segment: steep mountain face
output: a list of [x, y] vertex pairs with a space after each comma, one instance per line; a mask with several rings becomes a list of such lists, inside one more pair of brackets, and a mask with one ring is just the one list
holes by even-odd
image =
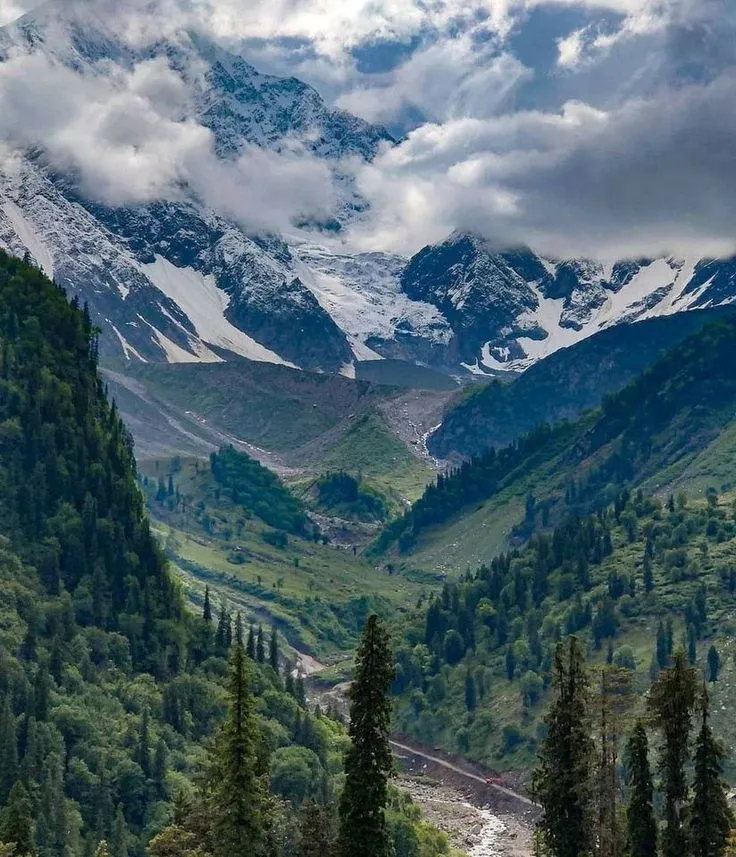
[[541, 423], [553, 424], [563, 420], [574, 420], [582, 411], [599, 406], [605, 396], [619, 391], [671, 349], [707, 324], [735, 312], [731, 305], [644, 320], [636, 325], [619, 324], [595, 334], [538, 362], [511, 382], [495, 381], [482, 387], [450, 409], [437, 429], [427, 440], [428, 451], [438, 459], [468, 459], [482, 455], [491, 447], [498, 449], [509, 445]]
[[[42, 152], [34, 151], [19, 160], [16, 170], [1, 177], [0, 243], [13, 253], [29, 255], [57, 281], [89, 302], [93, 316], [103, 327], [102, 349], [105, 356], [168, 362], [215, 361], [234, 356], [335, 373], [351, 363], [361, 338], [353, 335], [350, 311], [335, 320], [321, 302], [315, 274], [281, 239], [251, 235], [203, 205], [192, 192], [185, 200], [113, 209], [82, 196], [70, 176], [60, 176], [48, 167]], [[342, 158], [372, 158], [382, 141], [391, 142], [388, 133], [344, 112], [330, 109], [313, 89], [299, 81], [262, 75], [240, 57], [195, 34], [185, 33], [140, 52], [132, 49], [93, 16], [87, 4], [48, 4], [0, 33], [0, 59], [33, 50], [93, 78], [106, 60], [131, 69], [139, 62], [162, 57], [185, 79], [194, 107], [194, 120], [213, 132], [216, 153], [221, 159], [236, 158], [248, 144], [278, 150], [295, 137], [331, 165], [339, 191], [338, 214], [345, 221], [365, 206], [347, 178], [338, 172]], [[353, 280], [372, 278], [375, 261], [352, 259]], [[394, 264], [386, 265], [397, 301], [409, 304], [400, 294]], [[390, 317], [386, 323], [369, 328], [365, 333], [391, 337]], [[433, 308], [418, 307], [419, 316], [433, 315]], [[339, 220], [322, 226], [339, 230]]]
[[159, 362], [215, 362], [236, 358], [286, 364], [307, 370], [354, 375], [356, 361], [387, 358], [431, 366], [454, 375], [524, 369], [553, 352], [613, 324], [729, 302], [736, 298], [736, 261], [637, 260], [606, 265], [587, 260], [547, 260], [524, 248], [498, 252], [475, 235], [457, 234], [408, 260], [395, 254], [352, 252], [340, 237], [366, 209], [346, 164], [373, 158], [381, 146], [393, 144], [388, 131], [328, 105], [314, 89], [300, 81], [262, 74], [242, 57], [196, 32], [177, 32], [144, 47], [131, 45], [92, 5], [81, 0], [51, 1], [0, 32], [0, 62], [35, 53], [94, 82], [114, 68], [130, 74], [147, 62], [165, 63], [182, 81], [188, 120], [211, 132], [215, 167], [226, 166], [253, 151], [284, 154], [296, 147], [328, 168], [334, 187], [334, 203], [329, 214], [294, 217], [288, 235], [280, 237], [240, 225], [220, 205], [185, 183], [176, 199], [116, 207], [93, 201], [82, 190], [74, 170], [56, 171], [42, 145], [29, 144], [0, 176], [0, 246], [19, 256], [27, 253], [57, 282], [89, 303], [93, 318], [102, 328], [101, 350], [105, 359]]
[[440, 244], [424, 248], [408, 264], [401, 276], [402, 291], [412, 299], [426, 301], [439, 309], [453, 326], [455, 352], [475, 372], [524, 368], [611, 325], [733, 302], [736, 298], [736, 260], [684, 260], [666, 259], [621, 261], [606, 266], [593, 260], [545, 260], [526, 248], [499, 252], [479, 236], [458, 232]]

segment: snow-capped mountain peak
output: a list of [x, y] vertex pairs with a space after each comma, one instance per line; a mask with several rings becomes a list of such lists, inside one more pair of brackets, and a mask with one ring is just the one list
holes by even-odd
[[281, 363], [309, 370], [351, 373], [354, 361], [390, 357], [431, 365], [451, 372], [519, 369], [608, 325], [732, 301], [736, 295], [736, 262], [659, 259], [601, 263], [586, 259], [550, 260], [525, 247], [499, 250], [477, 235], [460, 232], [408, 259], [384, 253], [351, 253], [337, 238], [366, 207], [345, 165], [356, 159], [371, 160], [381, 146], [393, 144], [388, 131], [328, 105], [312, 87], [296, 79], [269, 76], [195, 28], [148, 33], [128, 32], [115, 15], [80, 0], [52, 0], [0, 32], [0, 89], [9, 149], [0, 177], [0, 246], [20, 255], [27, 252], [64, 287], [84, 299], [103, 330], [102, 353], [111, 358], [154, 361], [209, 361], [243, 358]]

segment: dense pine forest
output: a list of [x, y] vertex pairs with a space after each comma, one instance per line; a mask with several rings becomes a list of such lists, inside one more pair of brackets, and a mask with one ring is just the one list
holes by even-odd
[[[725, 750], [711, 728], [709, 692], [697, 670], [688, 665], [684, 649], [677, 650], [670, 664], [654, 682], [646, 698], [646, 716], [631, 719], [632, 692], [628, 670], [608, 665], [593, 678], [585, 666], [584, 648], [574, 635], [557, 645], [553, 661], [553, 693], [532, 786], [533, 793], [543, 809], [536, 833], [536, 851], [558, 857], [579, 857], [583, 855], [646, 857], [720, 857], [733, 847], [732, 827], [734, 819], [722, 777]], [[656, 791], [649, 745], [650, 736], [656, 740]]]
[[[342, 723], [307, 704], [302, 682], [293, 675], [275, 630], [248, 628], [245, 620], [206, 598], [201, 616], [190, 614], [150, 529], [136, 475], [132, 442], [97, 373], [97, 336], [87, 313], [33, 267], [0, 254], [0, 678], [0, 848], [4, 855], [52, 857], [167, 855], [310, 854], [318, 838], [322, 855], [334, 847], [348, 849], [354, 831], [348, 821], [338, 828], [338, 801], [345, 755], [353, 744]], [[390, 789], [380, 793], [374, 816], [381, 822], [380, 841], [403, 856], [445, 854], [447, 839], [423, 822], [411, 801]], [[211, 464], [225, 491], [240, 492], [240, 473], [225, 454]], [[296, 506], [269, 508], [296, 529], [306, 525]]]
[[545, 732], [542, 718], [549, 696], [556, 645], [569, 634], [578, 635], [591, 664], [612, 665], [625, 671], [639, 696], [670, 663], [679, 645], [708, 681], [719, 704], [713, 718], [730, 742], [736, 739], [732, 718], [723, 708], [732, 687], [734, 668], [734, 611], [736, 607], [736, 506], [713, 492], [697, 504], [681, 494], [663, 501], [623, 490], [612, 505], [588, 517], [573, 517], [552, 531], [535, 534], [526, 546], [497, 556], [476, 571], [445, 585], [440, 594], [418, 607], [397, 643], [397, 726], [413, 738], [436, 743], [494, 767], [518, 771], [532, 766]]

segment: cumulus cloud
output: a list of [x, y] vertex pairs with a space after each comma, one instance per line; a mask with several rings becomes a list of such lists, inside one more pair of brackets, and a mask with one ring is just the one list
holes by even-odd
[[415, 52], [391, 74], [371, 76], [370, 85], [358, 86], [338, 99], [338, 105], [372, 121], [389, 122], [406, 110], [417, 111], [429, 121], [442, 121], [459, 116], [490, 116], [506, 106], [510, 95], [521, 81], [528, 78], [531, 72], [509, 52], [500, 50], [494, 43], [478, 43], [471, 33], [463, 33], [459, 37], [433, 43]]
[[237, 161], [221, 161], [214, 154], [212, 133], [187, 116], [189, 92], [180, 77], [161, 59], [140, 63], [129, 71], [110, 66], [105, 75], [85, 75], [59, 65], [39, 54], [19, 56], [0, 64], [0, 138], [20, 150], [39, 146], [53, 167], [74, 177], [85, 196], [112, 205], [129, 205], [161, 200], [177, 200], [192, 192], [206, 204], [251, 230], [280, 231], [296, 220], [328, 217], [334, 203], [329, 170], [295, 142], [278, 153], [246, 148]]
[[607, 113], [571, 103], [559, 114], [525, 113], [488, 120], [463, 120], [416, 129], [401, 146], [386, 152], [361, 171], [360, 186], [375, 206], [376, 219], [355, 236], [358, 241], [387, 247], [416, 249], [458, 227], [481, 231], [500, 246], [526, 243], [552, 254], [596, 255], [609, 258], [656, 253], [730, 254], [736, 250], [736, 206], [736, 173], [731, 142], [736, 134], [736, 116], [732, 108], [736, 95], [736, 74], [727, 74], [706, 85], [685, 87], [660, 100], [635, 100]]

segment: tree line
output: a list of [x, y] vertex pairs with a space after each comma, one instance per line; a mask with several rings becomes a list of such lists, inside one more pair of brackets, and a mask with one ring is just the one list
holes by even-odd
[[[586, 668], [583, 647], [575, 635], [558, 645], [554, 656], [552, 701], [544, 721], [546, 730], [533, 780], [533, 794], [542, 807], [536, 842], [537, 853], [558, 857], [626, 857], [722, 857], [726, 850], [734, 821], [722, 779], [725, 751], [711, 728], [708, 692], [682, 650], [676, 651], [671, 665], [661, 672], [646, 697], [646, 715], [630, 723], [634, 702], [627, 673], [607, 666], [593, 678]], [[656, 786], [651, 768], [649, 732], [657, 734]], [[618, 801], [623, 789], [623, 805]]]

